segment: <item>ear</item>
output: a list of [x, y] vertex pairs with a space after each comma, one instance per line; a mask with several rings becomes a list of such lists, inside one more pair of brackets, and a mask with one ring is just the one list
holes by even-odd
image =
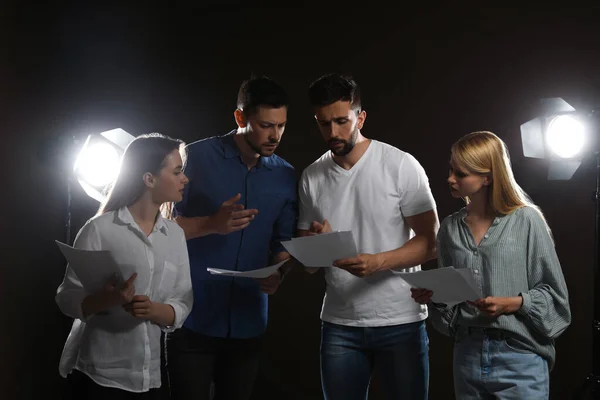
[[143, 175], [143, 180], [145, 185], [150, 188], [154, 188], [155, 184], [156, 184], [156, 180], [154, 176], [150, 173], [148, 172]]
[[488, 176], [485, 176], [484, 182], [483, 184], [484, 186], [488, 186], [492, 183], [493, 179], [491, 175], [486, 175]]
[[234, 112], [234, 116], [236, 123], [237, 124], [239, 128], [245, 128], [247, 125], [247, 121], [246, 117], [241, 109], [236, 109]]
[[367, 112], [363, 110], [358, 114], [357, 119], [357, 128], [361, 130], [365, 122], [367, 114], [365, 113]]

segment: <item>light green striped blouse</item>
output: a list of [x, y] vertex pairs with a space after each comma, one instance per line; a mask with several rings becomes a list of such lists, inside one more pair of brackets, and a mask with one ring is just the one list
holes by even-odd
[[571, 318], [566, 284], [554, 246], [546, 225], [540, 214], [533, 207], [523, 207], [507, 215], [497, 216], [477, 247], [464, 219], [467, 214], [466, 207], [443, 220], [438, 235], [438, 267], [470, 268], [484, 297], [490, 296], [509, 297], [521, 295], [524, 303], [518, 312], [492, 318], [480, 314], [476, 308], [466, 303], [448, 307], [441, 305], [430, 307], [430, 320], [436, 329], [452, 337], [459, 327], [481, 327], [502, 329], [518, 347], [537, 353], [549, 362], [549, 366], [553, 367], [555, 356], [554, 340], [569, 326]]

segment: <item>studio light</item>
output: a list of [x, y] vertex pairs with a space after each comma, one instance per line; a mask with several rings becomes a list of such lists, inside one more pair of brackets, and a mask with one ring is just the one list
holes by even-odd
[[561, 98], [541, 99], [542, 115], [522, 124], [521, 129], [522, 143], [524, 156], [549, 160], [548, 180], [567, 180], [571, 178], [581, 164], [581, 160], [588, 154], [587, 145], [589, 141], [588, 134], [588, 116], [578, 111]]
[[596, 190], [594, 194], [595, 206], [595, 231], [593, 277], [594, 286], [593, 297], [592, 346], [592, 371], [587, 377], [575, 397], [577, 399], [600, 399], [600, 241], [600, 154], [596, 136], [599, 132], [598, 127], [597, 109], [592, 109], [587, 112], [578, 111], [561, 98], [551, 98], [541, 100], [542, 112], [540, 116], [521, 125], [521, 131], [523, 152], [526, 157], [541, 158], [549, 160], [548, 180], [569, 180], [579, 167], [584, 158], [594, 158], [596, 169]]
[[571, 116], [567, 115], [562, 115], [553, 118], [549, 123], [547, 134], [548, 146], [552, 152], [561, 158], [573, 158], [580, 154], [584, 148], [586, 140], [585, 133], [585, 129], [583, 123]]
[[89, 135], [86, 140], [78, 155], [74, 165], [74, 174], [81, 186], [88, 195], [101, 203], [105, 198], [105, 190], [110, 183], [115, 179], [119, 171], [119, 167], [120, 157], [129, 143], [135, 138], [122, 129], [119, 128], [97, 134]]

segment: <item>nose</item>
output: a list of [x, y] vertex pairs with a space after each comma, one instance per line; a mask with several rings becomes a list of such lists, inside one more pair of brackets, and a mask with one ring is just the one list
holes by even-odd
[[189, 181], [188, 177], [183, 173], [182, 172], [183, 177], [183, 181], [182, 179], [184, 185], [188, 183]]
[[279, 142], [283, 133], [284, 129], [284, 127], [275, 126], [271, 131], [269, 137], [269, 139], [273, 140], [273, 139]]
[[447, 179], [447, 183], [451, 185], [455, 184], [456, 183], [456, 179], [455, 178], [454, 173], [450, 172], [448, 177]]
[[332, 139], [339, 137], [340, 131], [338, 124], [337, 124], [332, 121], [326, 128], [329, 134], [329, 138]]

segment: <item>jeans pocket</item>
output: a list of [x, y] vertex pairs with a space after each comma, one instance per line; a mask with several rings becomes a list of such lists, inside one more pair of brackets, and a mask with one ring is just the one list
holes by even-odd
[[453, 337], [455, 346], [456, 345], [459, 344], [464, 341], [465, 338], [468, 337], [468, 332], [467, 332], [463, 329], [457, 329], [455, 333], [454, 332], [454, 337]]
[[518, 342], [511, 338], [508, 337], [504, 339], [504, 346], [509, 350], [516, 353], [529, 354], [536, 354], [531, 351], [525, 348]]

